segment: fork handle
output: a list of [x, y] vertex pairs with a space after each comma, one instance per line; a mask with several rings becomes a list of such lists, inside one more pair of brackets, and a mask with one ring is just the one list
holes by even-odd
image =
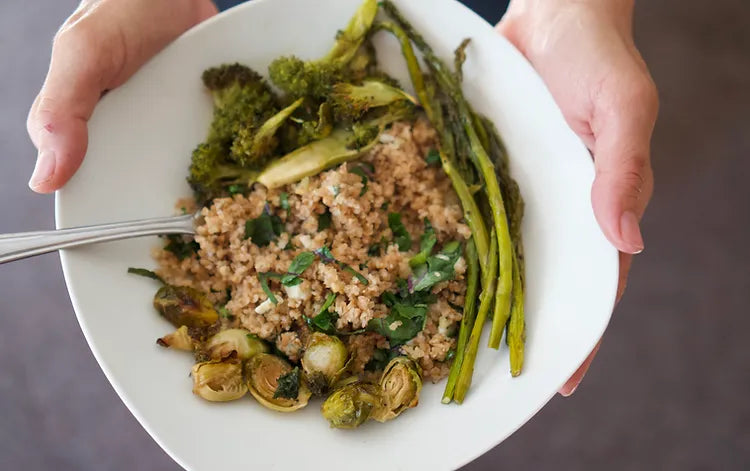
[[194, 215], [184, 215], [87, 226], [65, 229], [0, 235], [0, 264], [63, 249], [96, 243], [150, 235], [173, 234], [194, 234]]

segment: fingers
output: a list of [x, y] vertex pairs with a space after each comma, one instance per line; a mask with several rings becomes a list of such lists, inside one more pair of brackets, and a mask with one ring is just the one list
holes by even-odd
[[87, 150], [88, 137], [87, 124], [102, 93], [123, 83], [146, 61], [179, 35], [200, 21], [216, 13], [216, 9], [209, 0], [103, 0], [84, 2], [60, 29], [54, 41], [49, 71], [41, 91], [34, 101], [27, 120], [27, 130], [38, 151], [37, 163], [28, 185], [35, 191], [45, 193], [54, 191], [66, 183], [79, 167]]
[[630, 254], [640, 253], [645, 247], [640, 228], [640, 220], [653, 191], [653, 177], [650, 161], [650, 140], [658, 109], [656, 90], [648, 75], [637, 73], [630, 79], [617, 77], [604, 82], [592, 98], [595, 110], [591, 126], [595, 140], [593, 151], [595, 160], [596, 176], [592, 189], [592, 202], [595, 215], [605, 235], [618, 250]]
[[600, 340], [586, 359], [578, 369], [562, 387], [558, 391], [562, 396], [567, 397], [573, 394], [583, 379], [601, 345], [601, 340]]

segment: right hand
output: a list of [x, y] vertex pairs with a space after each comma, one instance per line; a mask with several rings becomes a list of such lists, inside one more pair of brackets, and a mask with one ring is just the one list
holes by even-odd
[[150, 58], [188, 29], [218, 12], [211, 0], [83, 0], [78, 8], [65, 22], [55, 36], [49, 70], [41, 90], [32, 105], [27, 122], [28, 133], [39, 152], [35, 168], [29, 184], [34, 191], [41, 193], [52, 192], [62, 187], [78, 169], [86, 153], [88, 141], [87, 123], [102, 94], [124, 83]]

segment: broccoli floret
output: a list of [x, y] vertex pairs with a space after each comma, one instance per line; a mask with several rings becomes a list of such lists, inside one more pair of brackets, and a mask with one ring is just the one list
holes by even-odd
[[320, 61], [304, 61], [295, 56], [286, 56], [274, 60], [269, 67], [269, 74], [273, 83], [286, 93], [294, 97], [312, 96], [318, 98], [324, 98], [330, 91], [333, 84], [347, 79], [345, 68], [332, 62]]
[[333, 86], [329, 99], [332, 105], [336, 122], [353, 122], [357, 120], [370, 110], [374, 108], [389, 106], [402, 101], [409, 101], [416, 104], [416, 100], [402, 90], [376, 80], [366, 80], [360, 86], [349, 83], [338, 83]]
[[274, 153], [278, 147], [279, 141], [276, 135], [278, 130], [298, 107], [302, 104], [303, 99], [299, 99], [264, 122], [261, 126], [256, 129], [246, 126], [241, 128], [234, 140], [231, 149], [231, 158], [243, 167], [250, 167], [257, 168], [264, 164]]
[[207, 202], [214, 198], [233, 193], [232, 186], [245, 189], [254, 182], [258, 172], [241, 167], [227, 160], [229, 152], [225, 146], [216, 141], [208, 141], [199, 145], [193, 152], [188, 181], [195, 193], [198, 202]]
[[215, 106], [214, 117], [209, 134], [209, 140], [228, 141], [232, 140], [242, 127], [255, 128], [278, 111], [276, 104], [276, 98], [268, 85], [260, 75], [248, 67], [238, 64], [228, 64], [206, 70], [203, 74], [203, 83], [211, 93]]

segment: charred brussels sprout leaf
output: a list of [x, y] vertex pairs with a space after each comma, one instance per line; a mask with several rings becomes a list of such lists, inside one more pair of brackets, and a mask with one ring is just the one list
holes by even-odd
[[296, 366], [293, 370], [280, 376], [277, 381], [277, 387], [274, 393], [273, 398], [295, 399], [299, 396], [300, 375], [300, 370]]
[[152, 279], [160, 282], [163, 284], [165, 284], [164, 280], [158, 275], [152, 271], [147, 269], [130, 267], [128, 269], [128, 273]]
[[234, 355], [241, 360], [247, 360], [259, 353], [267, 353], [269, 349], [267, 344], [244, 329], [235, 328], [223, 330], [215, 334], [207, 340], [205, 347], [207, 354], [214, 360], [220, 360]]
[[[245, 375], [249, 391], [257, 401], [267, 408], [282, 412], [290, 412], [306, 406], [311, 394], [305, 383], [299, 380], [299, 369], [296, 374], [288, 375], [293, 372], [292, 366], [285, 360], [278, 356], [265, 353], [260, 353], [247, 360], [245, 368]], [[277, 396], [282, 377], [282, 384], [286, 385], [281, 392], [287, 396], [291, 396], [293, 392], [291, 389], [295, 381], [297, 385], [297, 395], [292, 398]]]
[[158, 290], [153, 301], [154, 307], [159, 312], [176, 327], [185, 326], [189, 328], [205, 328], [217, 323], [219, 316], [212, 304], [203, 293], [190, 287], [178, 287], [170, 285], [165, 285]]

